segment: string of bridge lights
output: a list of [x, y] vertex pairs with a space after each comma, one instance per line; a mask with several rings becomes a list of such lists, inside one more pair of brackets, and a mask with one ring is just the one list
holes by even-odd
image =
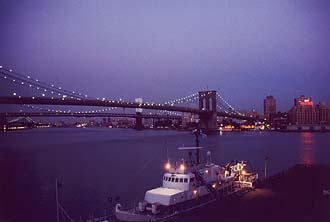
[[[107, 101], [111, 103], [119, 102], [120, 103], [125, 103], [130, 104], [129, 102], [125, 102], [119, 97], [119, 101], [109, 100], [105, 98], [96, 98], [88, 97], [88, 95], [75, 91], [64, 90], [61, 86], [55, 86], [54, 84], [50, 84], [41, 81], [37, 79], [32, 78], [31, 75], [24, 75], [15, 71], [12, 69], [7, 69], [0, 65], [0, 74], [3, 78], [23, 86], [31, 88], [36, 90], [41, 91], [41, 96], [44, 97], [48, 94], [52, 96], [50, 97], [52, 98], [60, 96], [63, 100], [67, 98], [73, 99], [77, 99], [79, 100], [88, 98], [90, 99], [94, 99], [103, 101]], [[148, 102], [141, 103], [141, 105], [150, 106], [162, 106], [178, 104], [191, 101], [197, 99], [196, 95], [199, 93], [194, 93], [194, 94], [177, 99], [168, 101], [164, 103], [160, 103]], [[14, 96], [18, 96], [16, 92], [12, 92]], [[133, 104], [135, 103], [130, 103]]]
[[238, 114], [239, 115], [244, 116], [244, 114], [242, 114], [242, 113], [238, 111], [225, 100], [218, 92], [216, 94], [229, 108], [234, 111], [234, 113]]
[[29, 105], [24, 104], [22, 105], [32, 109], [37, 110], [41, 110], [49, 112], [64, 113], [76, 113], [80, 114], [95, 113], [100, 113], [109, 111], [117, 109], [119, 107], [110, 107], [102, 109], [95, 110], [77, 111], [72, 112], [71, 110], [67, 110], [67, 111], [59, 109], [54, 109], [39, 107], [41, 106]]
[[175, 104], [179, 104], [187, 102], [193, 101], [199, 98], [198, 93], [197, 91], [196, 93], [194, 93], [190, 95], [176, 99], [164, 102], [163, 104], [168, 105], [174, 106], [173, 105]]
[[3, 66], [0, 66], [0, 74], [3, 78], [23, 86], [31, 88], [42, 92], [40, 96], [44, 96], [47, 94], [51, 95], [52, 97], [57, 96], [62, 96], [63, 98], [80, 99], [87, 98], [88, 96], [83, 94], [79, 92], [66, 90], [64, 89], [60, 86], [56, 86], [53, 84], [49, 84], [45, 82], [43, 82], [38, 79], [33, 78], [29, 75], [24, 75], [20, 73], [13, 71], [15, 70], [3, 68]]
[[[51, 99], [58, 98], [59, 95], [63, 99], [75, 99], [80, 100], [89, 98], [90, 99], [94, 99], [104, 101], [111, 103], [136, 104], [132, 102], [126, 102], [119, 98], [119, 101], [109, 100], [103, 97], [102, 99], [89, 97], [85, 94], [75, 91], [71, 91], [64, 89], [60, 86], [55, 86], [54, 84], [50, 84], [38, 80], [33, 78], [29, 75], [24, 75], [15, 71], [11, 69], [4, 68], [3, 66], [0, 66], [0, 74], [2, 78], [18, 84], [22, 86], [28, 87], [42, 92], [40, 96], [45, 97], [47, 93], [51, 95]], [[179, 104], [196, 101], [199, 97], [199, 93], [198, 92], [176, 99], [167, 101], [163, 103], [145, 102], [139, 104], [146, 106], [173, 106]], [[89, 113], [102, 112], [112, 110], [118, 107], [112, 107], [108, 108], [96, 110], [81, 111], [77, 113]], [[226, 105], [239, 114], [244, 115], [237, 111], [217, 92], [216, 94]], [[182, 115], [178, 113], [173, 111], [163, 110], [162, 112], [172, 115]], [[13, 92], [13, 96], [22, 97], [16, 94], [18, 93]], [[59, 112], [67, 112], [69, 111], [57, 110]], [[54, 109], [43, 109], [46, 110], [54, 111]], [[206, 96], [203, 93], [202, 97]], [[222, 109], [220, 105], [217, 106]]]

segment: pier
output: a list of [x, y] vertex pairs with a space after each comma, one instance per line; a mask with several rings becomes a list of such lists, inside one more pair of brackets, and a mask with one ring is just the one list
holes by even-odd
[[259, 182], [256, 189], [242, 195], [233, 195], [224, 200], [218, 201], [215, 203], [181, 216], [177, 221], [228, 221], [232, 222], [241, 221], [298, 221], [311, 221], [326, 222], [330, 221], [330, 195], [326, 193], [330, 188], [330, 165], [303, 165], [299, 164], [278, 173], [266, 179]]

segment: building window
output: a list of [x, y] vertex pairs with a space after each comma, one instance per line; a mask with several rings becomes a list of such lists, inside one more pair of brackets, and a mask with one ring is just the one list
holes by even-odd
[[186, 178], [184, 178], [184, 183], [188, 183], [188, 179]]

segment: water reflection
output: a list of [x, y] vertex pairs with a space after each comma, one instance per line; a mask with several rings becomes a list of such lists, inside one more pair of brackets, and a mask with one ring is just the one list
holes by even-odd
[[301, 142], [300, 149], [300, 163], [307, 164], [309, 165], [313, 163], [314, 156], [313, 149], [315, 141], [313, 135], [313, 133], [309, 132], [302, 132], [304, 133], [300, 133], [300, 144]]

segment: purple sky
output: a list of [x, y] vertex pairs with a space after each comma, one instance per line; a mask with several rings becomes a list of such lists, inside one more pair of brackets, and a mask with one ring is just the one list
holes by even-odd
[[[162, 102], [208, 88], [217, 90], [236, 108], [262, 110], [262, 99], [269, 94], [274, 95], [278, 102], [278, 109], [286, 111], [292, 106], [294, 97], [304, 94], [311, 97], [317, 102], [322, 101], [330, 104], [330, 1], [290, 0], [248, 1], [229, 0], [217, 1], [153, 1], [65, 0], [31, 0], [27, 1], [9, 0], [0, 0], [0, 64], [22, 73], [29, 74], [41, 80], [97, 97], [132, 99], [142, 97], [148, 101]], [[10, 84], [2, 80], [0, 84]]]

